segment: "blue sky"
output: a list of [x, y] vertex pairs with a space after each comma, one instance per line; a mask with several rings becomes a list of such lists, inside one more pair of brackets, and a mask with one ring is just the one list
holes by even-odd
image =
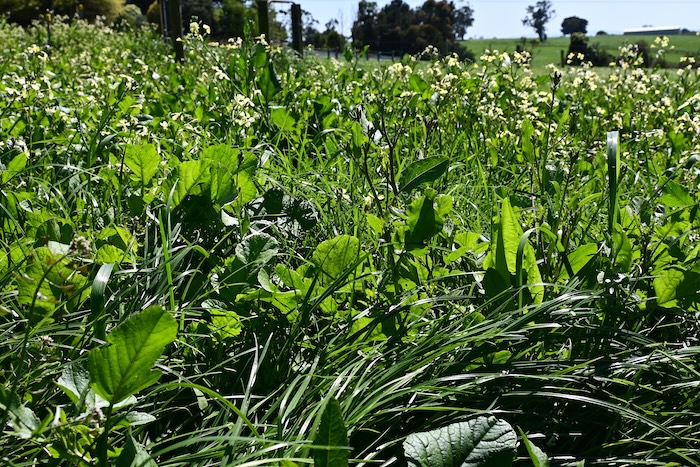
[[[578, 16], [588, 20], [588, 33], [592, 35], [601, 30], [611, 33], [621, 33], [624, 29], [641, 27], [647, 24], [658, 27], [677, 26], [700, 32], [700, 0], [588, 0], [551, 0], [557, 15], [548, 25], [547, 33], [551, 37], [560, 35], [561, 20], [569, 16]], [[467, 32], [467, 37], [504, 38], [535, 37], [533, 29], [521, 25], [527, 6], [534, 4], [537, 0], [469, 0], [465, 2], [454, 0], [457, 5], [468, 3], [474, 11], [475, 23]], [[344, 33], [349, 35], [351, 26], [357, 11], [358, 0], [296, 0], [304, 10], [310, 11], [318, 22], [317, 29], [323, 29], [325, 23], [334, 18], [342, 22]], [[403, 0], [413, 7], [421, 5], [424, 0]], [[390, 0], [375, 0], [380, 7], [387, 4]]]

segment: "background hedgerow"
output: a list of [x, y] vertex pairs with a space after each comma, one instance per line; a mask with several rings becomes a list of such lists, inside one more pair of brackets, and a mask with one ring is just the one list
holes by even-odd
[[485, 52], [476, 65], [451, 57], [422, 62], [410, 57], [386, 66], [371, 66], [350, 55], [345, 62], [295, 56], [261, 40], [211, 43], [194, 28], [186, 41], [186, 64], [175, 64], [166, 45], [148, 31], [122, 32], [79, 21], [53, 23], [51, 47], [41, 24], [25, 30], [0, 22], [0, 269], [0, 404], [2, 460], [10, 465], [98, 465], [138, 458], [152, 465], [298, 465], [319, 462], [319, 428], [334, 406], [346, 427], [350, 461], [357, 465], [404, 465], [407, 436], [490, 414], [524, 430], [515, 463], [527, 463], [527, 438], [544, 450], [553, 464], [622, 465], [697, 464], [698, 410], [698, 165], [700, 122], [699, 76], [692, 64], [673, 72], [642, 70], [637, 49], [623, 48], [618, 62], [604, 72], [587, 64], [533, 74], [528, 53]]

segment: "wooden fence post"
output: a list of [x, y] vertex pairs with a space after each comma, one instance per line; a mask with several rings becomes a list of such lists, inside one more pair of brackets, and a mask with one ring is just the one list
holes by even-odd
[[181, 63], [184, 63], [184, 45], [182, 41], [183, 35], [182, 18], [181, 11], [180, 0], [169, 0], [169, 6], [171, 33], [173, 45], [175, 52], [176, 60]]
[[172, 42], [177, 62], [184, 63], [184, 46], [181, 39], [183, 35], [182, 20], [181, 15], [180, 0], [158, 0], [160, 13], [160, 23], [162, 35], [164, 40], [169, 40]]
[[292, 47], [299, 55], [303, 55], [302, 26], [302, 13], [300, 4], [292, 3], [291, 10], [292, 34]]
[[258, 24], [258, 33], [265, 36], [266, 41], [270, 42], [269, 16], [268, 13], [268, 0], [257, 0]]

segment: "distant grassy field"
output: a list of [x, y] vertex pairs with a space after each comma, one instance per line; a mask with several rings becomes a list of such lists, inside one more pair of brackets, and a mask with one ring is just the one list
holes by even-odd
[[[518, 45], [531, 52], [533, 57], [532, 66], [535, 70], [551, 63], [560, 64], [560, 54], [563, 50], [565, 54], [568, 49], [570, 37], [554, 37], [541, 44], [537, 40], [527, 39], [524, 43], [522, 39], [490, 39], [468, 40], [461, 42], [478, 58], [484, 50], [515, 51]], [[678, 63], [682, 56], [693, 56], [700, 55], [700, 36], [692, 35], [669, 36], [670, 44], [674, 48], [666, 53], [666, 60], [671, 63]], [[643, 35], [605, 35], [589, 37], [589, 45], [597, 44], [615, 56], [619, 47], [623, 45], [643, 41], [651, 45], [655, 41], [655, 36]]]

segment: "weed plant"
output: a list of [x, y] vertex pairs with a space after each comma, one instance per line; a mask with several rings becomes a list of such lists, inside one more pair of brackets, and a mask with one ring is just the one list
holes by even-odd
[[515, 463], [527, 465], [526, 439], [534, 441], [558, 465], [697, 465], [699, 432], [698, 257], [698, 159], [700, 152], [700, 75], [690, 65], [670, 74], [642, 70], [633, 49], [621, 50], [622, 61], [602, 76], [588, 65], [533, 75], [527, 54], [488, 52], [474, 65], [449, 57], [418, 66], [414, 58], [375, 68], [362, 67], [351, 53], [344, 62], [300, 58], [257, 39], [215, 44], [195, 32], [186, 39], [186, 64], [175, 64], [166, 46], [150, 31], [120, 32], [75, 20], [59, 19], [52, 26], [52, 45], [40, 23], [26, 30], [0, 22], [0, 369], [0, 456], [6, 465], [190, 465], [321, 465], [319, 440], [325, 409], [337, 401], [352, 465], [406, 465], [402, 444], [409, 435], [492, 414], [526, 432]]

